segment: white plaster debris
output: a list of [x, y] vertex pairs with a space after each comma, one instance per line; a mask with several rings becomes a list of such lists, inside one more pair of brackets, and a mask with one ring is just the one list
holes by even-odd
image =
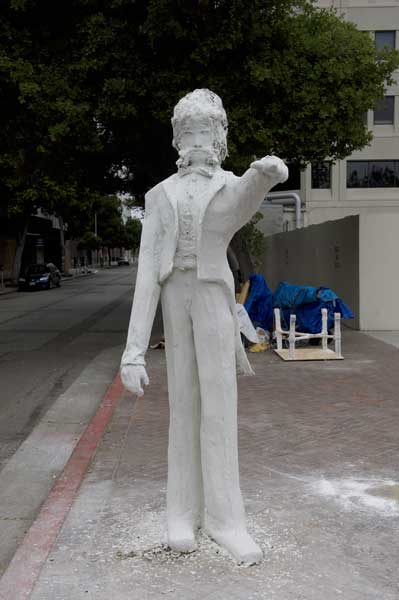
[[[157, 571], [157, 576], [166, 578], [177, 569], [180, 574], [189, 576], [195, 581], [203, 580], [204, 565], [212, 576], [221, 576], [227, 569], [233, 573], [243, 572], [248, 569], [257, 578], [261, 575], [256, 566], [236, 565], [225, 549], [217, 544], [200, 530], [197, 534], [198, 549], [191, 553], [181, 553], [172, 551], [161, 543], [160, 533], [165, 525], [166, 507], [156, 507], [146, 504], [125, 519], [124, 514], [119, 513], [112, 526], [111, 539], [117, 539], [118, 543], [112, 543], [112, 550], [106, 560], [124, 565], [152, 584], [155, 576], [153, 569], [149, 570], [151, 564]], [[277, 530], [271, 531], [272, 520], [267, 509], [261, 514], [248, 516], [248, 528], [264, 554], [265, 563], [283, 559], [289, 555], [294, 563], [301, 555], [301, 550], [293, 533], [290, 528], [278, 526]]]
[[379, 513], [384, 516], [392, 516], [399, 513], [399, 503], [394, 499], [380, 495], [379, 490], [388, 489], [399, 484], [393, 480], [375, 479], [334, 479], [328, 480], [324, 478], [310, 484], [315, 492], [323, 496], [332, 498], [336, 501], [346, 510], [357, 510], [361, 509], [371, 510]]

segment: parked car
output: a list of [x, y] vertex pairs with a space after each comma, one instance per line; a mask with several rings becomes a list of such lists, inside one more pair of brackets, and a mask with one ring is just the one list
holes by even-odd
[[27, 267], [22, 277], [19, 278], [18, 285], [19, 290], [46, 289], [50, 289], [54, 287], [60, 287], [61, 283], [61, 273], [53, 263], [49, 263], [45, 265], [41, 264], [32, 264]]
[[118, 261], [118, 266], [129, 266], [130, 264], [129, 260], [125, 257], [126, 258], [119, 258]]

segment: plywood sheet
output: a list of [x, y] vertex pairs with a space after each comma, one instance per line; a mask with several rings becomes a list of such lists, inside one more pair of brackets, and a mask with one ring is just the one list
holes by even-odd
[[247, 299], [249, 293], [250, 287], [250, 282], [248, 279], [243, 285], [240, 293], [238, 297], [238, 298], [237, 302], [243, 305], [244, 305]]
[[311, 347], [309, 348], [296, 348], [294, 354], [295, 358], [293, 359], [290, 358], [288, 349], [277, 350], [277, 349], [274, 350], [283, 360], [288, 361], [327, 360], [341, 360], [344, 358], [338, 356], [334, 351], [329, 349], [325, 350], [318, 348]]

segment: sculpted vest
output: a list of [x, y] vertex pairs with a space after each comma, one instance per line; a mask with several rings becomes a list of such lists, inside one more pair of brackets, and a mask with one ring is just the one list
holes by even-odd
[[[200, 199], [203, 191], [209, 184], [209, 179], [193, 174], [191, 174], [180, 178], [177, 194], [178, 231], [176, 249], [173, 266], [179, 269], [195, 269], [197, 266], [197, 244], [200, 207]], [[196, 189], [196, 194], [192, 193], [194, 188]]]

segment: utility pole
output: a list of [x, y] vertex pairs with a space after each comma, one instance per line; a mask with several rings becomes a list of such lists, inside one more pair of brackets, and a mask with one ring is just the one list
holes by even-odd
[[65, 240], [64, 223], [63, 219], [60, 215], [58, 218], [59, 222], [60, 234], [60, 238], [61, 258], [61, 273], [65, 273]]
[[[95, 212], [94, 215], [94, 233], [97, 239], [97, 212]], [[96, 244], [95, 255], [95, 263], [97, 267], [98, 261], [98, 257], [99, 251], [97, 246]]]

